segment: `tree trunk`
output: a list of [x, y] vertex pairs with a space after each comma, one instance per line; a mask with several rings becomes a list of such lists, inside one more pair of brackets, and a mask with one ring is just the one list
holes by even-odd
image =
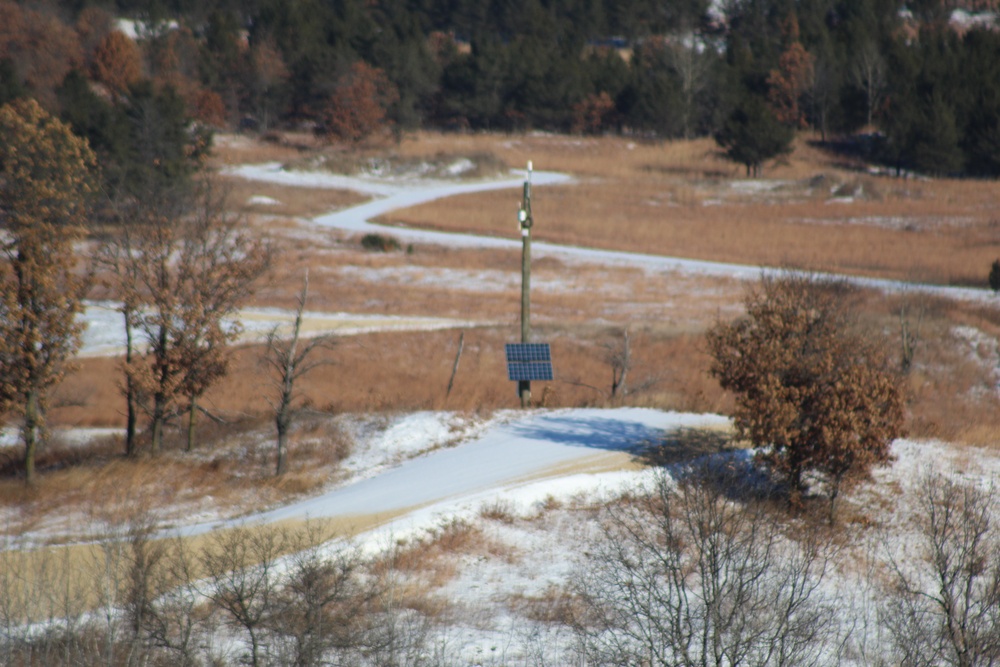
[[154, 403], [151, 424], [151, 451], [155, 454], [159, 454], [162, 446], [163, 432], [163, 425], [165, 418], [165, 414], [164, 399], [161, 393], [157, 392], [154, 397]]
[[35, 458], [37, 446], [37, 435], [39, 420], [38, 407], [38, 389], [31, 388], [27, 394], [24, 415], [23, 433], [24, 447], [24, 467], [26, 484], [33, 484], [35, 480]]
[[[152, 422], [152, 438], [151, 449], [154, 454], [159, 454], [162, 448], [163, 430], [166, 413], [167, 397], [165, 391], [168, 380], [169, 371], [166, 360], [162, 358], [158, 360], [160, 364], [158, 381], [159, 385], [154, 392]], [[165, 326], [161, 326], [159, 332], [159, 354], [165, 357], [167, 346], [167, 331]]]
[[[137, 453], [136, 441], [137, 407], [135, 383], [130, 373], [126, 373], [126, 384], [125, 389], [127, 408], [127, 417], [125, 441], [125, 455], [131, 457]], [[130, 368], [133, 361], [133, 332], [130, 323], [129, 313], [125, 313], [126, 348], [126, 368]]]
[[280, 476], [284, 474], [286, 470], [286, 458], [287, 436], [291, 420], [289, 415], [287, 406], [283, 406], [276, 417], [277, 445], [277, 453], [276, 476]]
[[190, 401], [188, 417], [187, 440], [186, 447], [186, 451], [189, 452], [193, 451], [195, 440], [196, 423], [197, 407], [197, 396], [191, 396]]
[[256, 633], [252, 627], [248, 627], [248, 632], [251, 642], [251, 663], [252, 667], [258, 667], [259, 663], [259, 640]]
[[830, 526], [834, 526], [836, 523], [836, 513], [837, 507], [836, 502], [839, 495], [839, 491], [841, 483], [841, 478], [835, 478], [832, 482], [830, 492], [828, 522]]

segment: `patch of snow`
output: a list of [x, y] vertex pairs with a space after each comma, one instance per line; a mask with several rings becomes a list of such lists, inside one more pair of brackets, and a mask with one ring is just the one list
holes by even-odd
[[733, 180], [730, 184], [731, 189], [744, 194], [754, 194], [774, 191], [784, 186], [788, 185], [789, 181], [771, 180]]
[[951, 331], [954, 337], [968, 346], [967, 353], [970, 359], [978, 365], [989, 370], [993, 379], [993, 391], [1000, 396], [1000, 353], [997, 339], [972, 326], [955, 326]]
[[[423, 331], [478, 326], [482, 323], [456, 319], [374, 314], [328, 313], [309, 311], [303, 314], [307, 324], [302, 337], [325, 335], [347, 336], [380, 331]], [[85, 357], [118, 355], [123, 352], [126, 342], [123, 319], [118, 305], [111, 302], [86, 302], [83, 317], [86, 325], [80, 355]], [[228, 327], [240, 326], [241, 330], [240, 340], [247, 342], [259, 341], [263, 335], [277, 327], [280, 335], [290, 335], [295, 312], [275, 309], [247, 308], [240, 310], [235, 318], [225, 321]]]
[[109, 437], [123, 435], [125, 430], [121, 428], [73, 428], [71, 429], [61, 429], [53, 432], [53, 436], [58, 440], [67, 445], [74, 446], [79, 446], [89, 444], [92, 440]]
[[115, 29], [120, 31], [134, 41], [160, 36], [178, 28], [179, 26], [178, 22], [174, 20], [152, 23], [139, 21], [123, 18], [119, 18], [114, 21]]
[[[813, 218], [800, 218], [794, 221], [801, 224], [822, 225], [853, 225], [895, 230], [906, 230], [921, 231], [937, 229], [948, 226], [955, 227], [968, 225], [974, 222], [970, 217], [955, 217], [943, 218], [935, 216], [857, 216], [859, 217]], [[850, 203], [854, 201], [853, 197], [827, 199], [826, 204], [839, 203]]]
[[462, 158], [447, 166], [446, 171], [449, 175], [456, 176], [467, 173], [475, 168], [475, 164], [470, 160], [466, 158]]
[[[384, 451], [385, 443], [399, 443], [403, 437], [405, 450], [432, 450], [427, 455], [407, 459], [396, 467], [317, 496], [243, 519], [268, 523], [303, 517], [319, 518], [365, 514], [376, 516], [406, 511], [406, 521], [412, 521], [414, 508], [431, 507], [445, 503], [448, 508], [460, 501], [479, 500], [483, 494], [520, 486], [528, 479], [553, 467], [576, 462], [609, 452], [630, 452], [659, 440], [665, 432], [671, 429], [728, 425], [728, 418], [717, 415], [666, 412], [643, 408], [573, 409], [523, 412], [500, 417], [482, 436], [458, 447], [440, 448], [442, 428], [421, 414], [414, 423], [423, 425], [410, 436], [405, 428], [392, 430], [378, 450]], [[184, 535], [200, 534], [233, 522], [218, 524], [187, 525], [177, 530]], [[438, 445], [428, 447], [429, 438]]]
[[262, 195], [255, 195], [248, 198], [247, 203], [249, 205], [255, 205], [272, 206], [279, 205], [281, 202], [273, 198]]
[[959, 8], [952, 11], [950, 18], [950, 23], [955, 26], [962, 29], [967, 30], [975, 28], [989, 28], [997, 25], [998, 21], [998, 13], [994, 11], [988, 11], [972, 12]]
[[5, 448], [17, 446], [19, 443], [19, 432], [17, 428], [7, 427], [3, 428], [0, 428], [0, 448]]

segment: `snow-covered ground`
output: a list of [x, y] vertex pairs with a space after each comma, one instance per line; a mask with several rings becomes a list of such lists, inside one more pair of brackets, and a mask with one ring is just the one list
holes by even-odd
[[[395, 315], [307, 312], [303, 313], [302, 337], [326, 335], [346, 336], [377, 331], [423, 331], [480, 326], [484, 323], [456, 319]], [[88, 302], [84, 314], [87, 326], [84, 332], [80, 356], [108, 356], [123, 353], [126, 341], [121, 314], [116, 304], [108, 302]], [[277, 328], [279, 335], [289, 335], [294, 321], [294, 313], [277, 309], [246, 308], [239, 311], [235, 318], [241, 327], [240, 342], [258, 342], [264, 340], [268, 333]]]
[[[630, 457], [643, 447], [659, 441], [665, 432], [682, 428], [726, 427], [727, 419], [717, 415], [684, 414], [637, 408], [609, 409], [572, 409], [523, 413], [499, 413], [479, 437], [455, 447], [446, 446], [453, 436], [441, 432], [433, 412], [400, 419], [381, 436], [376, 446], [383, 461], [390, 452], [402, 457], [411, 452], [429, 452], [392, 466], [375, 468], [372, 460], [363, 466], [349, 459], [344, 465], [358, 472], [352, 484], [266, 512], [238, 520], [269, 523], [302, 518], [370, 517], [376, 519], [403, 515], [404, 519], [388, 522], [393, 530], [399, 530], [400, 523], [422, 525], [429, 517], [452, 512], [455, 506], [478, 502], [485, 496], [510, 495], [544, 478], [541, 488], [577, 491], [565, 480], [555, 483], [550, 480], [590, 466], [626, 468]], [[227, 521], [183, 526], [177, 531], [189, 536], [235, 523]], [[589, 485], [589, 477], [583, 476], [577, 479]], [[608, 458], [608, 453], [625, 455]]]
[[[355, 435], [354, 451], [341, 465], [343, 479], [320, 494], [233, 521], [191, 512], [184, 520], [171, 519], [163, 529], [168, 534], [194, 535], [238, 523], [267, 523], [305, 518], [353, 520], [367, 527], [354, 539], [369, 551], [421, 538], [456, 520], [472, 522], [492, 540], [509, 547], [508, 554], [459, 554], [457, 572], [439, 593], [467, 612], [441, 633], [438, 642], [449, 644], [465, 664], [560, 664], [558, 655], [571, 641], [564, 628], [528, 620], [512, 611], [513, 598], [537, 599], [576, 576], [588, 532], [566, 512], [542, 510], [565, 506], [582, 497], [589, 502], [650, 481], [653, 473], [632, 463], [636, 451], [680, 429], [726, 429], [726, 417], [623, 407], [614, 410], [578, 409], [500, 412], [487, 419], [449, 413], [423, 412], [395, 417], [378, 429], [361, 428]], [[401, 207], [477, 190], [520, 187], [522, 178], [477, 183], [411, 182], [286, 171], [276, 164], [234, 168], [232, 174], [250, 179], [313, 187], [345, 188], [373, 195], [373, 201], [315, 218], [314, 224], [353, 232], [386, 231], [404, 241], [478, 247], [517, 247], [520, 241], [376, 226], [369, 219]], [[879, 522], [894, 526], [894, 545], [912, 543], [913, 507], [905, 501], [922, 472], [933, 470], [976, 481], [996, 479], [1000, 464], [992, 452], [950, 446], [943, 442], [895, 442], [896, 465], [876, 472], [876, 483], [846, 499], [859, 507], [878, 507]], [[677, 271], [751, 279], [759, 277], [761, 268], [537, 243], [536, 256], [554, 255], [564, 260], [637, 267], [654, 272]], [[108, 354], [120, 349], [122, 343], [114, 304], [89, 304], [86, 354]], [[469, 326], [455, 321], [431, 318], [366, 317], [354, 330], [400, 327]], [[987, 300], [991, 296], [980, 290], [908, 285], [891, 281], [859, 280], [886, 290], [917, 289], [961, 299]], [[249, 335], [257, 335], [290, 318], [290, 314], [274, 311], [247, 311], [239, 318]], [[350, 315], [313, 312], [318, 331], [343, 330]], [[483, 507], [499, 507], [513, 519], [507, 523], [484, 518]], [[535, 185], [567, 183], [565, 176], [535, 172]], [[850, 572], [838, 572], [833, 587], [849, 587]]]

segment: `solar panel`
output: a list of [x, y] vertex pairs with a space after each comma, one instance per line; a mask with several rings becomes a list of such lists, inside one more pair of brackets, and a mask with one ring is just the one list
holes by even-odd
[[509, 343], [505, 344], [506, 356], [508, 363], [513, 362], [550, 362], [551, 360], [549, 343]]
[[553, 379], [553, 373], [549, 343], [510, 343], [505, 345], [509, 381], [549, 381]]
[[509, 380], [516, 381], [549, 381], [553, 380], [553, 371], [551, 362], [508, 362], [508, 374]]

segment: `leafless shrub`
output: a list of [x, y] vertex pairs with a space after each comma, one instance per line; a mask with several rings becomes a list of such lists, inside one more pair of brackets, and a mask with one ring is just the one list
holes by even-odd
[[516, 514], [514, 506], [509, 500], [498, 497], [484, 504], [480, 507], [479, 514], [482, 518], [506, 524], [512, 524], [516, 518]]
[[576, 619], [581, 615], [580, 601], [573, 591], [566, 587], [551, 584], [538, 595], [528, 595], [517, 593], [511, 595], [508, 603], [511, 609], [527, 619], [544, 623], [571, 627]]
[[216, 533], [201, 555], [201, 564], [207, 574], [203, 594], [225, 614], [228, 624], [245, 633], [249, 644], [248, 662], [254, 667], [263, 665], [262, 646], [277, 608], [278, 589], [276, 569], [279, 557], [288, 546], [288, 537], [285, 532], [263, 528], [240, 527]]
[[177, 667], [195, 667], [200, 664], [206, 649], [206, 636], [211, 634], [212, 624], [207, 607], [192, 585], [199, 567], [197, 556], [182, 538], [175, 538], [159, 545], [156, 567], [145, 575], [151, 593], [148, 606], [143, 616], [140, 629], [146, 642]]
[[817, 591], [827, 571], [829, 557], [820, 538], [808, 533], [795, 542], [784, 535], [779, 519], [761, 503], [728, 501], [715, 484], [706, 484], [695, 474], [674, 485], [666, 475], [660, 476], [650, 494], [608, 508], [602, 526], [602, 537], [586, 559], [577, 592], [586, 609], [577, 622], [589, 661], [599, 664], [693, 665], [820, 665], [826, 633], [831, 631], [823, 621], [831, 613]]
[[68, 552], [56, 553], [45, 551], [26, 553], [18, 549], [19, 545], [6, 544], [0, 551], [0, 665], [22, 665], [40, 664], [51, 665], [70, 664], [81, 656], [82, 647], [77, 634], [86, 608], [81, 589], [73, 584], [74, 572]]
[[271, 614], [270, 627], [276, 637], [276, 655], [279, 663], [303, 667], [328, 664], [329, 656], [353, 652], [363, 645], [372, 625], [371, 609], [379, 590], [376, 579], [365, 575], [363, 559], [358, 551], [348, 546], [341, 546], [331, 551], [323, 547], [326, 537], [321, 529], [312, 524], [296, 536], [298, 543], [294, 554], [287, 559], [288, 568], [275, 600], [275, 613]]
[[920, 484], [917, 513], [920, 518], [920, 560], [915, 572], [893, 558], [893, 587], [882, 609], [882, 621], [892, 639], [893, 662], [903, 665], [975, 667], [1000, 663], [1000, 538], [993, 520], [997, 507], [995, 490], [957, 482], [935, 475], [927, 475]]

